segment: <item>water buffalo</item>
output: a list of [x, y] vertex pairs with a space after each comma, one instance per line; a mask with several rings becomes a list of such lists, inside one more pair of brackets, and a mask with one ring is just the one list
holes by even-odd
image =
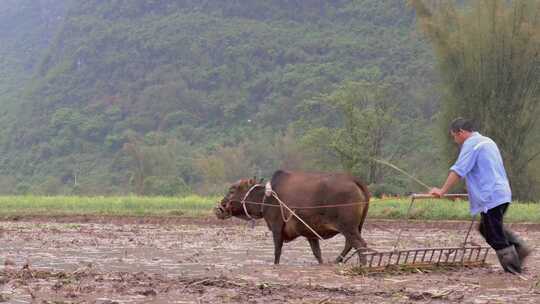
[[[270, 188], [253, 179], [242, 179], [233, 184], [224, 198], [218, 204], [215, 210], [216, 216], [222, 220], [233, 216], [244, 219], [264, 219], [273, 236], [275, 251], [274, 263], [279, 264], [283, 242], [289, 242], [300, 236], [307, 238], [315, 257], [319, 263], [323, 262], [318, 238], [328, 239], [339, 233], [343, 234], [346, 240], [345, 246], [341, 254], [337, 257], [336, 262], [342, 262], [347, 253], [354, 247], [359, 250], [367, 249], [366, 243], [361, 236], [361, 231], [368, 209], [370, 196], [366, 186], [356, 178], [348, 174], [328, 173], [311, 173], [279, 170], [273, 174], [270, 183], [271, 188], [280, 200], [292, 209], [307, 225], [294, 216], [285, 207], [281, 208], [278, 199], [274, 196], [268, 196]], [[307, 226], [311, 227], [319, 236], [314, 233]]]

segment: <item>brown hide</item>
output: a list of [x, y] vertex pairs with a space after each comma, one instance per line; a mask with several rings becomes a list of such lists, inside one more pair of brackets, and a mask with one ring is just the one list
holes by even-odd
[[[334, 236], [342, 230], [346, 230], [353, 227], [361, 227], [367, 214], [369, 198], [367, 188], [350, 175], [342, 174], [331, 174], [278, 171], [273, 175], [271, 183], [273, 189], [277, 194], [281, 201], [288, 205], [301, 218], [322, 237], [327, 238]], [[284, 241], [290, 241], [299, 236], [304, 236], [308, 238], [318, 238], [308, 228], [295, 217], [286, 223], [282, 220], [280, 208], [267, 208], [264, 213], [264, 218], [270, 227], [278, 223], [283, 226], [282, 230]], [[279, 204], [274, 197], [270, 200], [274, 204]], [[359, 203], [355, 205], [341, 206], [340, 205]], [[329, 205], [335, 205], [332, 207], [323, 207]], [[302, 209], [302, 207], [309, 207], [309, 209]], [[321, 208], [311, 208], [319, 206]]]
[[[331, 173], [311, 173], [281, 170], [274, 173], [271, 183], [272, 188], [282, 202], [288, 206], [304, 221], [322, 237], [326, 239], [341, 233], [345, 236], [346, 242], [344, 250], [336, 260], [339, 263], [352, 247], [361, 250], [367, 248], [365, 242], [360, 236], [361, 229], [368, 211], [369, 193], [366, 186], [357, 179], [347, 174]], [[276, 198], [272, 197], [264, 197], [264, 187], [255, 187], [246, 201], [269, 204], [274, 206], [250, 204], [246, 204], [249, 216], [245, 212], [240, 202], [250, 187], [255, 184], [255, 180], [242, 180], [232, 185], [229, 193], [220, 204], [220, 209], [227, 209], [230, 215], [242, 218], [263, 218], [272, 232], [275, 248], [275, 264], [279, 263], [283, 242], [288, 242], [300, 236], [307, 237], [317, 261], [322, 262], [318, 237], [303, 223], [287, 211], [282, 211]]]

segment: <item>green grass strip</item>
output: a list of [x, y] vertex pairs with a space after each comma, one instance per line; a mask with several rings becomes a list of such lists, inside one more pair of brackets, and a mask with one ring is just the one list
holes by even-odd
[[[141, 197], [135, 196], [113, 197], [44, 196], [0, 196], [0, 216], [48, 215], [52, 216], [67, 215], [102, 215], [125, 216], [174, 216], [197, 217], [212, 216], [212, 209], [221, 198], [217, 197], [205, 197], [194, 195], [183, 197]], [[415, 201], [408, 218], [415, 220], [471, 220], [468, 201], [453, 201], [433, 199]], [[382, 200], [374, 198], [370, 204], [368, 217], [379, 219], [405, 219], [410, 200], [406, 198], [386, 199]], [[510, 207], [505, 218], [506, 222], [521, 222], [540, 223], [540, 204], [513, 202]]]
[[[470, 220], [471, 216], [469, 210], [469, 202], [461, 200], [452, 201], [439, 199], [425, 199], [415, 201], [409, 214], [409, 219], [418, 220]], [[410, 203], [410, 198], [392, 199], [375, 199], [371, 201], [369, 209], [368, 217], [382, 219], [405, 219]], [[540, 223], [540, 204], [536, 203], [529, 203], [513, 202], [510, 206], [505, 217], [505, 222], [523, 222]]]
[[127, 216], [179, 216], [198, 217], [210, 215], [219, 198], [214, 197], [203, 197], [194, 195], [183, 197], [139, 197], [135, 196], [115, 197], [87, 197], [65, 196], [0, 196], [0, 215], [4, 216], [29, 215], [104, 215]]

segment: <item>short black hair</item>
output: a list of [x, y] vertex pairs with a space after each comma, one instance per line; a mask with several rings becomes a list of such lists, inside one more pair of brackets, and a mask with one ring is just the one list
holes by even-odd
[[454, 133], [459, 132], [457, 131], [463, 130], [471, 132], [475, 131], [474, 130], [473, 124], [471, 120], [460, 117], [458, 117], [451, 122], [450, 127], [450, 131]]

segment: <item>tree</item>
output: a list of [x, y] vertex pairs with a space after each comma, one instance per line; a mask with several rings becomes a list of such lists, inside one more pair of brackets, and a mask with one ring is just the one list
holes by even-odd
[[78, 187], [80, 183], [80, 179], [81, 175], [86, 175], [97, 165], [97, 160], [90, 154], [72, 154], [67, 158], [68, 166], [68, 171], [71, 179], [73, 183], [73, 187]]
[[148, 145], [135, 137], [131, 137], [128, 142], [124, 144], [123, 151], [132, 158], [131, 170], [131, 181], [134, 186], [137, 195], [158, 194], [167, 194], [174, 193], [174, 191], [168, 190], [163, 193], [155, 193], [154, 189], [160, 188], [155, 184], [169, 184], [162, 187], [171, 187], [177, 184], [179, 193], [184, 182], [171, 182], [179, 179], [175, 175], [177, 171], [176, 157], [175, 159], [176, 142], [172, 140], [164, 144]]
[[254, 175], [256, 171], [248, 156], [245, 144], [230, 147], [220, 146], [208, 155], [203, 155], [194, 160], [194, 165], [196, 170], [202, 178], [203, 182], [199, 186], [199, 191], [206, 194], [222, 193], [231, 183], [243, 178], [250, 177]]
[[11, 195], [16, 194], [17, 186], [17, 181], [15, 177], [11, 176], [4, 175], [0, 175], [0, 192], [4, 195]]
[[123, 150], [126, 154], [130, 155], [133, 159], [133, 163], [131, 173], [131, 181], [134, 185], [136, 194], [139, 195], [144, 195], [144, 182], [145, 178], [148, 174], [149, 169], [148, 166], [145, 166], [144, 157], [140, 147], [140, 144], [135, 142], [128, 142], [123, 145]]
[[[363, 178], [370, 184], [379, 184], [383, 182], [384, 172], [381, 163], [377, 162], [378, 159], [397, 160], [408, 152], [401, 140], [406, 140], [407, 136], [399, 136], [408, 130], [406, 117], [398, 117], [399, 104], [397, 90], [386, 83], [361, 82], [348, 82], [329, 94], [322, 97], [322, 101], [331, 106], [340, 113], [336, 126], [328, 126], [321, 128], [314, 128], [305, 134], [303, 141], [320, 150], [331, 150], [335, 155], [345, 170]], [[317, 143], [317, 138], [325, 141]]]
[[[529, 163], [540, 155], [540, 146], [531, 140], [540, 108], [540, 2], [533, 0], [486, 0], [472, 1], [472, 5], [459, 5], [454, 1], [442, 1], [430, 6], [421, 0], [412, 0], [411, 3], [417, 13], [419, 25], [435, 49], [439, 67], [447, 90], [441, 116], [448, 144], [447, 127], [451, 119], [461, 115], [475, 120], [479, 129], [485, 134], [491, 137], [499, 144], [515, 194], [519, 198], [526, 198], [530, 196], [527, 173]], [[446, 150], [452, 152], [451, 147]]]

